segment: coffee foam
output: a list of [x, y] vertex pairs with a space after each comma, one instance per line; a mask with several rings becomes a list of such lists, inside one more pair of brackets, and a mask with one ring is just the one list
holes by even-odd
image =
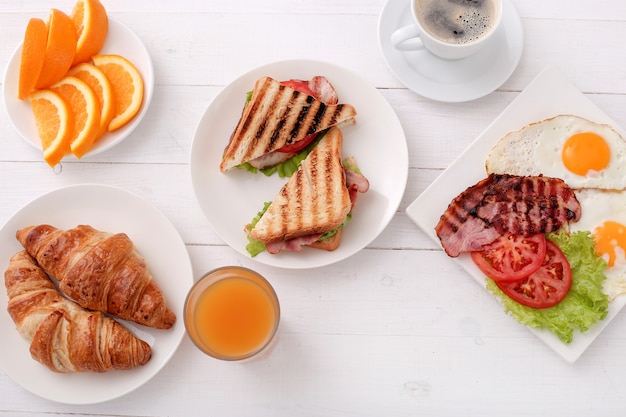
[[465, 44], [474, 42], [491, 31], [496, 19], [495, 2], [490, 0], [415, 0], [415, 10], [418, 15], [420, 23], [424, 29], [434, 37], [446, 43]]

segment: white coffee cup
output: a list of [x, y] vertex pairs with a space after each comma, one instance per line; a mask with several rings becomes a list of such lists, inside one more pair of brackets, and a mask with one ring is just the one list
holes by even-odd
[[413, 23], [397, 29], [391, 36], [391, 42], [395, 48], [401, 51], [413, 51], [425, 49], [435, 55], [443, 59], [454, 60], [464, 58], [474, 54], [482, 48], [496, 31], [501, 22], [502, 14], [502, 0], [411, 0], [411, 12]]

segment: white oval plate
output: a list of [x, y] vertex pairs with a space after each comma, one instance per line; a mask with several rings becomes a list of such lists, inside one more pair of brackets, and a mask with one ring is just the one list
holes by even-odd
[[184, 337], [183, 308], [186, 295], [193, 282], [192, 266], [184, 243], [174, 226], [156, 207], [135, 195], [123, 190], [109, 186], [85, 184], [65, 187], [43, 195], [23, 207], [0, 229], [0, 265], [3, 271], [7, 268], [11, 256], [23, 249], [15, 237], [16, 231], [29, 225], [50, 224], [59, 228], [72, 228], [79, 224], [88, 224], [100, 230], [111, 232], [124, 232], [131, 238], [140, 254], [146, 261], [154, 278], [164, 293], [169, 307], [177, 314], [177, 321], [172, 329], [160, 330], [123, 322], [133, 332], [152, 346], [152, 357], [147, 364], [128, 371], [112, 371], [105, 373], [79, 373], [57, 374], [32, 359], [29, 352], [29, 343], [22, 339], [6, 309], [8, 298], [5, 290], [0, 290], [0, 327], [3, 336], [0, 345], [0, 366], [15, 382], [38, 396], [58, 402], [72, 404], [92, 404], [114, 399], [132, 391], [151, 379], [172, 357]]
[[[96, 155], [111, 148], [127, 138], [138, 125], [146, 114], [153, 95], [154, 85], [154, 72], [152, 62], [149, 53], [139, 37], [127, 27], [121, 23], [109, 18], [109, 27], [106, 41], [99, 54], [118, 54], [130, 60], [137, 68], [141, 74], [144, 82], [144, 95], [142, 105], [137, 115], [126, 125], [114, 132], [106, 132], [82, 158]], [[6, 109], [10, 120], [14, 127], [24, 140], [36, 148], [41, 150], [41, 145], [31, 107], [27, 100], [18, 100], [17, 95], [22, 47], [21, 43], [16, 49], [9, 61], [5, 74], [3, 84], [3, 96]], [[67, 157], [77, 160], [72, 154]]]
[[294, 78], [309, 79], [315, 75], [325, 75], [336, 89], [340, 103], [349, 103], [357, 109], [356, 124], [343, 128], [344, 141], [343, 157], [354, 156], [364, 175], [369, 179], [371, 187], [367, 193], [359, 195], [351, 221], [344, 230], [340, 247], [332, 252], [307, 247], [301, 252], [282, 252], [276, 255], [263, 252], [252, 259], [267, 265], [297, 269], [320, 267], [342, 260], [361, 250], [382, 232], [396, 212], [404, 192], [408, 174], [408, 152], [404, 131], [393, 109], [374, 87], [350, 71], [328, 63], [306, 60], [290, 60], [268, 64], [242, 75], [222, 90], [212, 101], [200, 120], [195, 132], [191, 153], [190, 164], [193, 187], [200, 205], [214, 230], [230, 246], [246, 256], [250, 256], [246, 251], [247, 238], [243, 229], [262, 208], [264, 202], [272, 200], [286, 180], [275, 175], [268, 177], [261, 173], [253, 174], [241, 169], [235, 169], [225, 174], [220, 172], [219, 166], [223, 151], [240, 117], [247, 92], [252, 90], [255, 80], [266, 75], [281, 80]]

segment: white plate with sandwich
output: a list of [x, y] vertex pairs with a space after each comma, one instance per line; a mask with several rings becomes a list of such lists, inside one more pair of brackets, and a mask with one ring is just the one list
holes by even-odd
[[226, 243], [246, 257], [251, 257], [246, 248], [248, 240], [244, 227], [263, 209], [264, 203], [272, 201], [288, 179], [275, 174], [267, 176], [260, 172], [254, 173], [238, 168], [222, 172], [220, 167], [225, 149], [241, 118], [247, 94], [252, 91], [257, 80], [267, 76], [280, 81], [294, 79], [309, 80], [316, 76], [324, 76], [336, 90], [339, 103], [352, 105], [356, 111], [355, 123], [341, 126], [343, 137], [343, 158], [354, 157], [359, 168], [370, 184], [368, 192], [359, 196], [350, 220], [343, 229], [340, 245], [333, 251], [305, 247], [301, 252], [283, 251], [275, 255], [264, 251], [251, 258], [264, 264], [286, 268], [300, 269], [320, 267], [340, 261], [358, 252], [375, 239], [386, 227], [397, 210], [405, 189], [408, 173], [408, 152], [404, 131], [393, 109], [374, 87], [350, 71], [329, 63], [307, 60], [288, 60], [269, 64], [255, 69], [241, 76], [224, 88], [213, 100], [203, 115], [195, 131], [190, 160], [192, 182], [197, 199], [212, 227]]

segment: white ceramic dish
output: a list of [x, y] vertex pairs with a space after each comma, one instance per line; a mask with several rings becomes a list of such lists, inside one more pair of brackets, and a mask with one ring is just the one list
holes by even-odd
[[[118, 54], [127, 58], [135, 65], [142, 75], [144, 83], [144, 96], [142, 105], [137, 115], [126, 125], [114, 132], [107, 132], [82, 158], [96, 155], [109, 149], [126, 139], [140, 123], [147, 111], [153, 95], [154, 85], [154, 72], [152, 62], [149, 53], [139, 37], [127, 27], [121, 23], [109, 18], [109, 28], [106, 41], [99, 54]], [[22, 45], [21, 43], [16, 49], [10, 59], [5, 72], [3, 87], [3, 99], [10, 120], [14, 127], [25, 141], [40, 150], [41, 144], [30, 105], [27, 100], [18, 100], [17, 95]], [[76, 159], [73, 155], [69, 155], [64, 158]]]
[[0, 230], [0, 265], [3, 271], [8, 267], [10, 256], [24, 249], [15, 238], [16, 231], [26, 226], [46, 223], [61, 228], [72, 228], [79, 224], [88, 224], [100, 230], [112, 232], [125, 232], [133, 241], [138, 251], [145, 259], [155, 279], [165, 294], [168, 305], [177, 315], [177, 321], [171, 330], [159, 330], [124, 322], [133, 332], [152, 346], [153, 356], [147, 364], [129, 371], [113, 371], [101, 374], [87, 373], [56, 374], [30, 357], [28, 342], [21, 338], [5, 308], [8, 302], [6, 290], [0, 292], [0, 328], [2, 332], [2, 342], [0, 346], [0, 367], [18, 384], [35, 394], [47, 399], [67, 404], [90, 404], [111, 400], [134, 390], [152, 378], [170, 359], [179, 345], [185, 333], [182, 317], [185, 297], [193, 282], [193, 273], [190, 260], [184, 243], [175, 228], [159, 210], [141, 198], [120, 189], [102, 185], [76, 185], [53, 191], [34, 200], [18, 211]]
[[377, 90], [352, 72], [328, 63], [304, 60], [292, 60], [268, 64], [244, 74], [230, 84], [215, 97], [203, 115], [195, 131], [190, 160], [191, 174], [194, 190], [199, 203], [214, 230], [228, 245], [247, 257], [251, 256], [246, 251], [247, 239], [243, 229], [262, 208], [264, 202], [272, 200], [286, 180], [275, 175], [268, 177], [261, 173], [253, 174], [241, 169], [235, 169], [225, 174], [220, 172], [219, 165], [223, 151], [240, 117], [247, 92], [252, 90], [255, 80], [266, 75], [281, 80], [294, 78], [308, 79], [315, 75], [325, 75], [336, 89], [341, 103], [351, 103], [357, 110], [357, 124], [342, 129], [344, 137], [344, 157], [354, 155], [362, 171], [368, 177], [371, 186], [367, 193], [359, 195], [351, 221], [344, 230], [340, 247], [332, 252], [309, 248], [297, 253], [282, 252], [276, 256], [264, 252], [251, 259], [268, 265], [297, 269], [318, 267], [339, 261], [359, 251], [377, 237], [387, 225], [399, 206], [406, 184], [408, 173], [408, 151], [403, 129], [393, 109]]
[[[434, 230], [439, 218], [453, 198], [465, 189], [486, 177], [484, 162], [490, 149], [508, 132], [517, 130], [530, 123], [561, 114], [574, 114], [596, 122], [612, 125], [623, 137], [626, 132], [590, 101], [554, 68], [550, 67], [541, 73], [447, 169], [406, 209], [407, 214], [423, 231], [437, 243], [439, 242]], [[531, 329], [536, 335], [565, 360], [573, 363], [583, 353], [626, 303], [626, 297], [622, 296], [610, 303], [607, 317], [593, 326], [585, 333], [576, 332], [573, 341], [569, 344], [564, 344], [554, 335], [548, 331]], [[468, 254], [464, 254], [455, 259], [477, 282], [484, 286], [485, 282], [484, 276], [473, 263]]]
[[520, 60], [524, 41], [521, 20], [510, 0], [503, 0], [503, 10], [502, 23], [488, 44], [477, 53], [464, 59], [452, 61], [441, 59], [424, 50], [406, 52], [398, 51], [391, 43], [391, 35], [396, 29], [411, 23], [410, 0], [388, 0], [381, 13], [378, 26], [380, 49], [391, 71], [405, 86], [423, 97], [442, 102], [464, 102], [480, 98], [492, 92], [502, 85], [512, 74]]

